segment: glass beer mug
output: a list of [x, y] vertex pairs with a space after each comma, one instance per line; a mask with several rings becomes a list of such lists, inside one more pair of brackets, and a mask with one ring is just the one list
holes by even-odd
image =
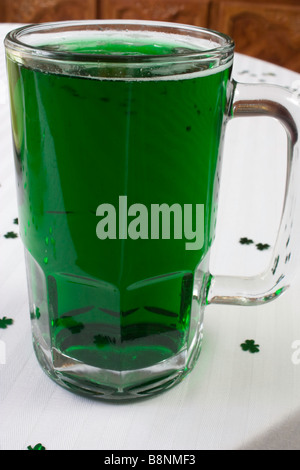
[[[295, 240], [295, 183], [299, 170], [299, 104], [287, 90], [276, 86], [238, 84], [231, 78], [234, 50], [233, 40], [223, 34], [192, 26], [148, 21], [102, 21], [98, 20], [29, 25], [10, 32], [5, 39], [11, 106], [11, 114], [21, 238], [24, 242], [34, 349], [39, 362], [46, 373], [60, 385], [72, 391], [104, 399], [139, 398], [156, 394], [180, 382], [193, 367], [200, 353], [203, 330], [203, 316], [206, 305], [213, 303], [257, 305], [274, 299], [286, 289], [290, 281], [291, 263], [285, 263], [286, 255], [294, 252]], [[263, 275], [251, 278], [222, 277], [211, 275], [209, 263], [210, 250], [214, 239], [217, 211], [218, 178], [226, 122], [239, 116], [268, 116], [278, 119], [286, 129], [288, 141], [287, 176], [284, 209], [271, 264]], [[271, 270], [276, 259], [276, 276]]]

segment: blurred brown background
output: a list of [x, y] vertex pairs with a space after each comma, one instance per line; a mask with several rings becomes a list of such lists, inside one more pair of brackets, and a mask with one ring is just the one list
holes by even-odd
[[140, 0], [0, 0], [0, 22], [12, 22], [25, 23], [53, 21], [73, 19], [93, 19], [97, 18], [110, 19], [145, 19], [169, 21], [196, 25], [211, 28], [229, 34], [236, 41], [236, 51], [266, 60], [291, 69], [300, 72], [300, 0]]

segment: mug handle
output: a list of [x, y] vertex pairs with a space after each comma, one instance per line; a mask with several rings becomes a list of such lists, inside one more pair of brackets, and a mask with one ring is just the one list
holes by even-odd
[[280, 86], [263, 84], [243, 84], [232, 81], [232, 97], [229, 109], [227, 123], [231, 118], [255, 116], [266, 116], [277, 119], [285, 128], [288, 142], [287, 149], [287, 169], [284, 201], [282, 214], [277, 238], [269, 265], [261, 275], [249, 277], [226, 276], [210, 275], [206, 300], [207, 304], [224, 304], [248, 306], [253, 305], [260, 305], [275, 299], [289, 287], [291, 277], [295, 274], [297, 262], [297, 237], [300, 237], [300, 232], [299, 216], [300, 206], [296, 212], [296, 200], [299, 195], [300, 177], [299, 167], [300, 149], [299, 141], [300, 111], [300, 104], [297, 96]]

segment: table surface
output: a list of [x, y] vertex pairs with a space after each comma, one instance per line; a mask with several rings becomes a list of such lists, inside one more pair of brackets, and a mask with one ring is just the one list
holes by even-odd
[[[117, 450], [288, 449], [300, 449], [300, 366], [293, 359], [295, 341], [300, 340], [299, 292], [300, 276], [296, 273], [293, 284], [285, 294], [274, 302], [257, 307], [208, 306], [205, 313], [203, 349], [194, 370], [179, 385], [159, 396], [134, 403], [117, 404], [80, 397], [61, 388], [49, 379], [39, 366], [32, 348], [23, 248], [18, 234], [16, 197], [3, 41], [5, 34], [16, 25], [0, 24], [0, 296], [0, 450], [23, 450], [40, 443], [48, 450]], [[225, 141], [217, 234], [212, 256], [212, 272], [224, 274], [254, 275], [263, 270], [270, 258], [279, 222], [284, 190], [284, 176], [286, 165], [286, 134], [276, 120], [264, 118], [245, 118], [231, 121], [228, 125]], [[233, 75], [236, 80], [242, 82], [273, 83], [288, 87], [300, 98], [300, 75], [266, 62], [236, 54]], [[239, 346], [248, 339], [254, 339], [260, 351], [253, 354]], [[256, 242], [250, 245], [239, 243], [244, 236]], [[263, 251], [256, 248], [259, 243], [271, 246]]]

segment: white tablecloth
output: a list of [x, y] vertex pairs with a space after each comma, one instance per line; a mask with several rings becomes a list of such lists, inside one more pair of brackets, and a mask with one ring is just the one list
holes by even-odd
[[[14, 222], [17, 210], [3, 41], [6, 32], [15, 25], [1, 24], [0, 29], [0, 291], [0, 449], [25, 450], [40, 443], [48, 450], [108, 449], [113, 450], [163, 449], [168, 450], [235, 449], [300, 449], [300, 365], [292, 361], [293, 343], [300, 338], [300, 317], [299, 304], [300, 278], [298, 274], [287, 293], [274, 302], [258, 307], [209, 306], [206, 311], [203, 349], [195, 369], [183, 382], [162, 395], [143, 401], [119, 404], [82, 398], [63, 389], [51, 381], [39, 367], [32, 348], [23, 249], [20, 238], [5, 238], [8, 232], [18, 233], [18, 227]], [[264, 118], [246, 118], [230, 122], [226, 134], [217, 234], [212, 260], [212, 271], [224, 274], [254, 274], [263, 269], [269, 258], [279, 222], [284, 186], [286, 141], [284, 131], [275, 120]], [[300, 92], [300, 75], [268, 63], [241, 55], [235, 54], [234, 77], [237, 81], [277, 83], [294, 90], [295, 96]], [[260, 351], [253, 355], [239, 346], [248, 339], [254, 339]], [[256, 243], [269, 244], [271, 249], [260, 251], [254, 245], [243, 245], [238, 241], [243, 237], [248, 237]], [[5, 323], [5, 317], [14, 321]]]

